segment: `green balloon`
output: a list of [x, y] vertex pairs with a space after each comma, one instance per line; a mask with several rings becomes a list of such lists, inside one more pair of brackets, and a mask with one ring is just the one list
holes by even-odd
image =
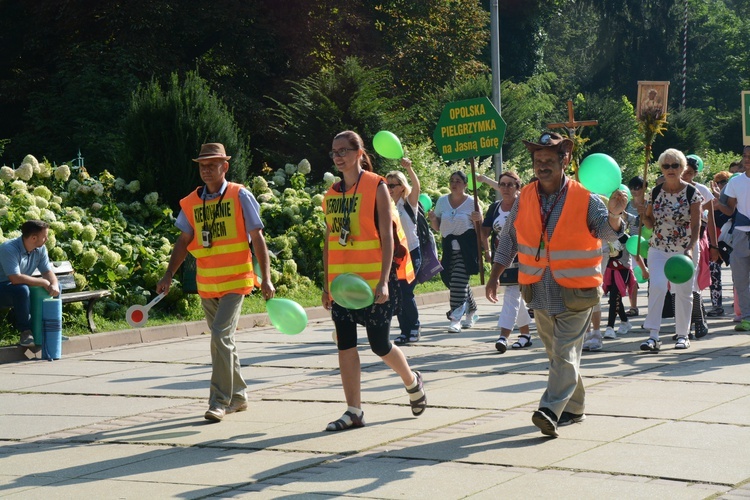
[[338, 276], [331, 282], [330, 291], [332, 297], [335, 302], [345, 308], [350, 309], [361, 309], [372, 305], [374, 301], [374, 296], [371, 286], [361, 277], [353, 273], [345, 273]]
[[274, 327], [284, 334], [291, 335], [295, 335], [301, 333], [306, 327], [308, 323], [308, 318], [304, 309], [296, 302], [288, 299], [280, 298], [273, 298], [266, 301], [266, 306], [269, 318]]
[[373, 139], [373, 146], [376, 152], [385, 158], [394, 159], [401, 159], [404, 155], [403, 148], [398, 137], [391, 132], [383, 130], [376, 134]]
[[645, 239], [649, 241], [653, 233], [653, 229], [649, 229], [648, 227], [644, 226], [642, 226], [641, 232], [641, 236]]
[[637, 282], [640, 283], [644, 283], [648, 281], [643, 275], [642, 271], [640, 267], [636, 265], [634, 269], [634, 274]]
[[664, 267], [665, 275], [670, 282], [677, 284], [681, 284], [686, 282], [692, 278], [695, 268], [692, 260], [685, 255], [674, 255], [667, 260]]
[[[637, 235], [631, 235], [626, 242], [625, 246], [627, 250], [631, 255], [635, 255], [637, 253], [638, 245], [640, 244], [642, 249], [644, 243], [648, 246], [648, 242], [642, 237], [639, 238]], [[641, 255], [647, 255], [642, 253]]]
[[648, 251], [650, 246], [649, 241], [642, 237], [641, 238], [640, 247], [640, 251], [639, 255], [643, 257], [647, 257], [648, 255]]
[[261, 279], [262, 275], [259, 263], [256, 256], [254, 255], [253, 254], [252, 259], [253, 271], [259, 281]]
[[698, 155], [692, 154], [691, 155], [687, 155], [686, 159], [691, 159], [695, 160], [697, 168], [697, 172], [701, 172], [703, 169], [704, 165], [703, 161]]
[[471, 191], [473, 191], [475, 183], [474, 176], [472, 173], [468, 173], [467, 176], [467, 189]]
[[423, 208], [425, 212], [427, 212], [432, 208], [433, 204], [433, 203], [430, 197], [425, 193], [421, 193], [419, 196], [419, 202]]
[[579, 179], [585, 188], [594, 193], [606, 196], [608, 196], [620, 186], [622, 182], [622, 174], [619, 166], [615, 160], [608, 155], [601, 153], [596, 153], [588, 156], [581, 162], [578, 173]]

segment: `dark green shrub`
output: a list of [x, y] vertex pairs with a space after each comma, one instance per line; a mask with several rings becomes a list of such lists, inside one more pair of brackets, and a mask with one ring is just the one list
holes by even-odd
[[192, 159], [196, 157], [202, 144], [208, 142], [219, 142], [224, 144], [228, 155], [232, 156], [227, 179], [242, 183], [246, 180], [250, 157], [246, 143], [230, 110], [209, 88], [207, 82], [194, 72], [188, 72], [182, 82], [174, 72], [164, 90], [156, 80], [138, 89], [133, 95], [130, 107], [124, 119], [124, 145], [117, 162], [116, 173], [123, 178], [139, 180], [144, 192], [157, 191], [170, 207], [177, 208], [180, 199], [201, 183], [198, 170]]

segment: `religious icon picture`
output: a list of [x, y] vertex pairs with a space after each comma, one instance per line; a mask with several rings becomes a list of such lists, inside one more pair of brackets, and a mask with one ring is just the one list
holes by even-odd
[[668, 91], [669, 81], [638, 81], [638, 94], [637, 99], [638, 105], [637, 119], [644, 120], [648, 117], [652, 117], [656, 119], [662, 118], [667, 112]]

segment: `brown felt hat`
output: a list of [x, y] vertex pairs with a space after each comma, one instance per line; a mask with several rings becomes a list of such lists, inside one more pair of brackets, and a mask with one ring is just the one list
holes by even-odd
[[220, 158], [226, 161], [232, 157], [226, 155], [224, 146], [220, 143], [207, 143], [202, 145], [198, 158], [193, 159], [194, 162], [198, 162], [209, 159]]
[[523, 140], [522, 142], [531, 153], [541, 149], [549, 148], [553, 148], [558, 151], [567, 152], [571, 152], [574, 144], [572, 140], [557, 133], [553, 132], [544, 132], [537, 143]]

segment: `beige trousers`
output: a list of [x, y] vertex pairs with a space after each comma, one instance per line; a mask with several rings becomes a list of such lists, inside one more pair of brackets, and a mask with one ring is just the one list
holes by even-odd
[[246, 400], [245, 390], [247, 386], [241, 374], [241, 366], [235, 343], [234, 336], [238, 322], [244, 297], [239, 294], [227, 294], [220, 298], [202, 299], [202, 304], [211, 334], [211, 345], [212, 371], [209, 400], [209, 406], [228, 406], [232, 400]]

